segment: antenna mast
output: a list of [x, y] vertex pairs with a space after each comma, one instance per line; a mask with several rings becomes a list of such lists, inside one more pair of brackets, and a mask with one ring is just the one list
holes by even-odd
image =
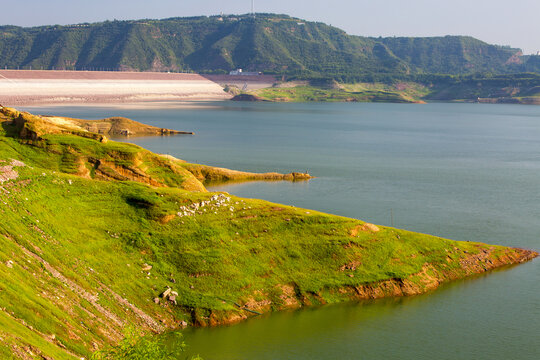
[[254, 0], [251, 0], [251, 14], [254, 18], [255, 16], [255, 5]]

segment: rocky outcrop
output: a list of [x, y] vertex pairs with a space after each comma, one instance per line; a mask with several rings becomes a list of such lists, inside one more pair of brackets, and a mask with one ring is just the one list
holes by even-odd
[[168, 301], [172, 304], [177, 305], [177, 301], [176, 300], [178, 296], [179, 295], [177, 291], [173, 291], [171, 287], [167, 287], [167, 289], [159, 295], [159, 297], [154, 299], [154, 303], [159, 304], [160, 302], [160, 298], [164, 300], [164, 301]]
[[141, 136], [153, 135], [157, 136], [172, 135], [193, 135], [194, 133], [150, 126], [122, 117], [115, 117], [99, 120], [86, 120], [60, 117], [50, 116], [39, 116], [24, 112], [20, 112], [14, 109], [6, 107], [0, 107], [0, 112], [6, 119], [10, 119], [20, 129], [20, 137], [24, 139], [35, 140], [40, 139], [43, 134], [71, 134], [83, 137], [90, 138], [103, 142], [107, 141], [105, 135], [110, 136]]
[[43, 135], [48, 134], [68, 134], [93, 139], [103, 143], [107, 141], [106, 137], [100, 134], [89, 132], [69, 122], [59, 122], [51, 121], [44, 117], [38, 116], [25, 112], [20, 112], [14, 109], [6, 107], [2, 107], [0, 110], [0, 114], [3, 115], [4, 120], [10, 121], [18, 129], [20, 138], [26, 140], [37, 141], [41, 140]]
[[17, 167], [23, 167], [26, 165], [22, 162], [14, 159], [10, 159], [12, 160], [8, 162], [3, 160], [0, 160], [0, 184], [4, 183], [5, 182], [17, 179], [19, 176], [18, 172], [14, 169]]

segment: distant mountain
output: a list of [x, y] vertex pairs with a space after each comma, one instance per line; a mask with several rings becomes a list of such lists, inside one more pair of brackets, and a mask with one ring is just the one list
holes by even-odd
[[174, 18], [159, 20], [117, 21], [66, 26], [46, 26], [27, 28], [8, 26], [0, 27], [0, 68], [65, 69], [100, 69], [146, 71], [195, 71], [205, 73], [224, 73], [237, 68], [268, 73], [311, 76], [385, 74], [423, 74], [427, 73], [468, 74], [480, 72], [509, 73], [528, 71], [540, 71], [540, 57], [523, 57], [519, 49], [491, 45], [470, 37], [452, 36], [424, 38], [372, 38], [349, 35], [339, 29], [322, 23], [310, 22], [283, 15], [258, 14], [256, 18], [246, 15], [241, 16]]
[[540, 57], [539, 55], [535, 55], [533, 56], [527, 56], [523, 57], [523, 67], [526, 72], [533, 72], [540, 73]]

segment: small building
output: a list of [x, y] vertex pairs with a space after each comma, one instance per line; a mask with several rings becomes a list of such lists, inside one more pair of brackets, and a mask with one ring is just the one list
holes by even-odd
[[229, 75], [238, 76], [257, 76], [262, 75], [262, 72], [244, 72], [243, 69], [235, 69], [237, 70], [230, 71]]

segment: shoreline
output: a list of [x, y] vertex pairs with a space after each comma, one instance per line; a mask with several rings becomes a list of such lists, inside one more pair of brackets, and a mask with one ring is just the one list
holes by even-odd
[[[90, 106], [111, 105], [120, 106], [128, 104], [144, 108], [163, 105], [171, 106], [171, 102], [184, 102], [188, 103], [208, 101], [227, 101], [231, 100], [305, 103], [314, 102], [357, 102], [410, 103], [416, 104], [430, 102], [535, 105], [540, 105], [540, 97], [502, 98], [478, 98], [477, 100], [412, 98], [399, 91], [390, 93], [386, 92], [366, 91], [362, 93], [323, 89], [312, 87], [297, 88], [286, 86], [275, 86], [277, 79], [272, 75], [245, 76], [225, 75], [211, 75], [187, 73], [90, 71], [38, 70], [0, 70], [0, 105], [16, 107], [27, 106]], [[231, 88], [244, 91], [240, 97], [236, 91], [227, 92]]]
[[203, 94], [128, 94], [113, 97], [104, 95], [98, 96], [94, 95], [80, 96], [5, 96], [0, 95], [0, 104], [4, 106], [13, 107], [50, 107], [73, 106], [112, 106], [137, 105], [143, 108], [153, 106], [159, 104], [165, 104], [169, 103], [169, 105], [181, 103], [187, 104], [200, 102], [225, 101], [229, 100], [228, 96], [224, 94], [226, 96]]
[[239, 306], [233, 311], [221, 311], [211, 312], [209, 317], [204, 319], [194, 315], [193, 327], [216, 327], [233, 325], [257, 316], [287, 310], [295, 310], [311, 308], [315, 305], [330, 305], [356, 301], [419, 296], [436, 290], [455, 281], [471, 279], [477, 276], [536, 260], [540, 255], [537, 250], [509, 247], [499, 256], [494, 256], [496, 246], [480, 243], [476, 245], [486, 246], [477, 254], [469, 254], [465, 252], [459, 261], [460, 269], [451, 271], [426, 263], [420, 272], [403, 279], [389, 279], [362, 284], [358, 286], [344, 286], [324, 290], [334, 296], [335, 301], [330, 302], [322, 301], [322, 294], [297, 294], [292, 287], [282, 295], [283, 304], [277, 310], [271, 307], [272, 303], [267, 299], [256, 302], [247, 303], [243, 306]]

